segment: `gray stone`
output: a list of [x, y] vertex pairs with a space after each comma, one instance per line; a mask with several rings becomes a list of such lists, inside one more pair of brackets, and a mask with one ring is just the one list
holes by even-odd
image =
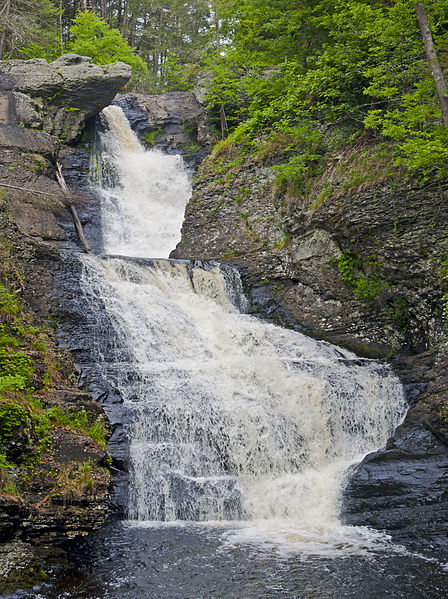
[[90, 58], [71, 54], [66, 54], [51, 63], [41, 59], [0, 61], [0, 79], [5, 79], [9, 86], [15, 90], [16, 108], [17, 113], [16, 121], [32, 127], [42, 127], [46, 132], [56, 135], [69, 142], [78, 138], [82, 128], [87, 120], [95, 115], [111, 102], [117, 91], [127, 83], [131, 76], [131, 66], [120, 62], [113, 65], [100, 66], [92, 63]]
[[51, 96], [59, 90], [63, 82], [62, 75], [49, 65], [45, 59], [32, 59], [30, 60], [12, 60], [0, 62], [0, 77], [7, 75], [14, 83], [14, 89], [33, 97], [46, 97]]
[[12, 125], [16, 123], [15, 101], [13, 93], [9, 92], [0, 92], [0, 125]]
[[20, 92], [13, 92], [13, 96], [15, 101], [16, 123], [14, 124], [22, 124], [27, 127], [36, 128], [42, 127], [43, 123], [43, 117], [41, 113], [41, 108], [40, 104], [29, 96]]
[[23, 127], [18, 127], [7, 125], [0, 125], [0, 147], [18, 149], [45, 155], [51, 155], [59, 145], [58, 140], [49, 134], [30, 130]]
[[301, 239], [294, 249], [291, 250], [291, 259], [295, 262], [312, 258], [323, 258], [328, 260], [331, 257], [336, 257], [340, 255], [340, 249], [331, 236], [326, 230], [317, 229], [306, 237]]
[[116, 96], [114, 103], [122, 108], [130, 122], [132, 127], [147, 146], [153, 146], [169, 153], [181, 153], [189, 164], [197, 166], [209, 151], [213, 142], [213, 134], [204, 109], [196, 99], [194, 94], [189, 92], [173, 92], [161, 95], [128, 94]]
[[9, 581], [10, 583], [19, 582], [23, 576], [27, 576], [31, 569], [38, 567], [38, 561], [34, 549], [30, 544], [19, 541], [14, 541], [0, 546], [0, 582]]

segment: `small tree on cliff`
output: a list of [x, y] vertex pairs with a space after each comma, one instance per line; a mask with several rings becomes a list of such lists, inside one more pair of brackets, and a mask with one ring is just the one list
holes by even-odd
[[137, 55], [124, 39], [118, 29], [110, 28], [108, 24], [103, 20], [90, 11], [79, 12], [74, 20], [70, 31], [72, 40], [69, 46], [69, 50], [74, 53], [91, 57], [94, 63], [101, 64], [108, 64], [121, 61], [132, 66], [133, 78], [134, 84], [144, 79], [148, 72], [147, 67], [142, 58]]

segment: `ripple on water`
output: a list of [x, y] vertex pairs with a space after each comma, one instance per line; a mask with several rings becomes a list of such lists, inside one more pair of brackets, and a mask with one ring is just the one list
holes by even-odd
[[362, 554], [342, 553], [333, 557], [287, 552], [275, 544], [257, 543], [253, 537], [248, 544], [238, 535], [244, 528], [232, 529], [229, 525], [223, 526], [184, 524], [131, 526], [127, 523], [114, 522], [82, 544], [71, 556], [71, 566], [52, 571], [48, 582], [31, 591], [23, 591], [11, 595], [6, 599], [350, 599], [381, 599], [389, 597], [395, 599], [440, 599], [448, 595], [448, 580], [446, 567], [434, 559], [393, 550], [393, 546]]

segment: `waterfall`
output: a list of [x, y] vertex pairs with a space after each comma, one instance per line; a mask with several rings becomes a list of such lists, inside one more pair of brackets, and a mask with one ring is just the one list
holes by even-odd
[[180, 156], [169, 156], [157, 150], [145, 151], [132, 130], [121, 108], [114, 106], [109, 106], [102, 111], [102, 118], [107, 122], [108, 131], [101, 136], [100, 155], [96, 156], [91, 170], [96, 189], [101, 199], [102, 227], [104, 251], [125, 256], [134, 256], [166, 258], [180, 240], [180, 233], [186, 204], [191, 193], [191, 183]]
[[[104, 328], [97, 328], [97, 367], [118, 391], [128, 416], [131, 470], [129, 518], [136, 521], [240, 521], [242, 539], [265, 535], [295, 544], [304, 552], [318, 553], [328, 549], [365, 546], [367, 538], [378, 539], [378, 533], [342, 526], [338, 519], [338, 503], [345, 470], [369, 452], [381, 447], [403, 418], [406, 408], [402, 387], [390, 368], [383, 363], [359, 358], [347, 351], [259, 320], [246, 313], [248, 308], [237, 271], [212, 261], [199, 262], [163, 260], [178, 239], [184, 206], [190, 192], [189, 180], [178, 158], [142, 149], [119, 108], [111, 107], [102, 112], [110, 128], [102, 138], [103, 163], [95, 179], [102, 201], [105, 248], [109, 256], [83, 258], [82, 285], [86, 301], [92, 310], [105, 310], [115, 342], [107, 344]], [[117, 179], [105, 174], [113, 164]]]

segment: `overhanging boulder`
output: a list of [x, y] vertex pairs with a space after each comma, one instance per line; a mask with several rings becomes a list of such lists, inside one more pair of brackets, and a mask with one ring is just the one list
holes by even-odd
[[108, 105], [116, 94], [131, 78], [131, 66], [121, 62], [111, 65], [100, 66], [92, 63], [90, 58], [72, 54], [66, 54], [50, 63], [43, 59], [0, 61], [0, 91], [0, 119], [0, 123], [8, 125], [20, 125], [41, 130], [56, 136], [69, 143], [77, 139], [86, 121], [97, 114]]

